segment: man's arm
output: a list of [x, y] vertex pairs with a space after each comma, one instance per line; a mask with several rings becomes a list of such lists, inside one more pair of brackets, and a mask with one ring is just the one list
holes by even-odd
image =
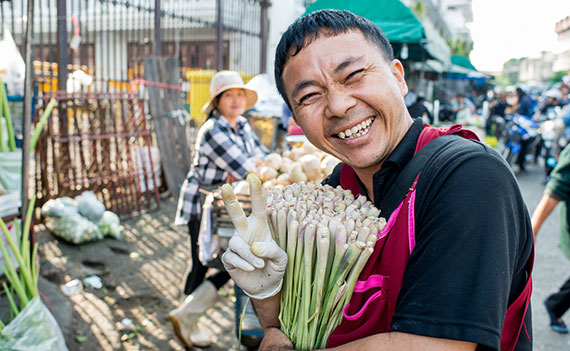
[[533, 234], [534, 240], [536, 240], [537, 235], [543, 223], [553, 211], [560, 201], [557, 199], [545, 193], [536, 208], [531, 218]]
[[275, 328], [280, 328], [280, 323], [278, 318], [280, 307], [280, 302], [281, 292], [276, 295], [262, 300], [256, 299], [252, 299], [252, 304], [261, 326], [265, 329], [274, 327]]
[[[378, 334], [354, 341], [338, 347], [326, 350], [335, 351], [365, 351], [369, 350], [380, 351], [414, 351], [418, 350], [425, 351], [471, 351], [476, 349], [475, 343], [447, 339], [435, 338], [397, 332], [388, 333]], [[293, 350], [292, 346], [288, 338], [279, 330], [275, 328], [270, 328], [265, 330], [265, 335], [258, 351], [288, 351]]]

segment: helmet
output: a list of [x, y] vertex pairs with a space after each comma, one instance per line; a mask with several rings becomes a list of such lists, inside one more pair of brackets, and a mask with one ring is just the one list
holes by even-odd
[[544, 94], [545, 97], [549, 97], [554, 99], [559, 100], [561, 99], [561, 94], [560, 90], [556, 89], [548, 89]]

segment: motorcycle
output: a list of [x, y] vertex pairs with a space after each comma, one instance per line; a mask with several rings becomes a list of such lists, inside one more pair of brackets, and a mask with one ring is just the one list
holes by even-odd
[[562, 118], [555, 120], [556, 139], [554, 142], [556, 147], [553, 148], [552, 155], [547, 160], [550, 171], [547, 172], [546, 180], [548, 180], [550, 173], [554, 167], [556, 167], [558, 158], [560, 153], [570, 142], [570, 108], [568, 108], [564, 111], [562, 111]]
[[556, 144], [562, 141], [565, 145], [565, 141], [560, 139], [565, 139], [564, 133], [560, 136], [559, 130], [565, 129], [561, 119], [557, 119], [557, 117], [560, 112], [560, 108], [556, 107], [548, 110], [544, 116], [540, 125], [540, 136], [539, 145], [537, 146], [537, 150], [542, 153], [544, 160], [545, 180], [548, 180], [551, 172], [557, 163], [557, 155], [556, 154], [558, 149]]
[[507, 115], [506, 138], [505, 147], [502, 154], [508, 164], [512, 167], [521, 150], [523, 142], [528, 144], [528, 150], [532, 150], [533, 147], [538, 139], [538, 123], [528, 116], [517, 114], [511, 116]]
[[541, 133], [542, 149], [544, 160], [545, 175], [547, 179], [551, 172], [556, 165], [557, 164], [556, 157], [554, 150], [555, 144], [557, 141], [556, 122], [552, 120], [547, 120], [542, 123], [541, 128]]

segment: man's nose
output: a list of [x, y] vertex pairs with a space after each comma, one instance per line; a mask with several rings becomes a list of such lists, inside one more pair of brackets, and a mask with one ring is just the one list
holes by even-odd
[[332, 88], [328, 91], [327, 98], [327, 104], [325, 113], [327, 117], [343, 117], [350, 109], [356, 105], [356, 99], [348, 92], [343, 89]]

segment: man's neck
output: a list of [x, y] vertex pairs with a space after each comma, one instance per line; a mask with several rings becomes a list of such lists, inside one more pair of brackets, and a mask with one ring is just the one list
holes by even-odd
[[413, 119], [410, 116], [406, 108], [404, 111], [408, 118], [406, 123], [401, 125], [398, 132], [397, 142], [392, 144], [392, 148], [386, 157], [386, 158], [373, 165], [369, 167], [363, 168], [357, 168], [353, 167], [356, 174], [366, 189], [367, 195], [370, 201], [374, 202], [374, 196], [373, 179], [375, 174], [382, 168], [383, 164], [396, 148], [398, 144], [402, 141], [406, 134], [414, 123]]
[[380, 164], [364, 169], [353, 168], [355, 172], [359, 179], [365, 187], [368, 199], [369, 200], [374, 203], [373, 180], [374, 175], [382, 168], [382, 162]]

